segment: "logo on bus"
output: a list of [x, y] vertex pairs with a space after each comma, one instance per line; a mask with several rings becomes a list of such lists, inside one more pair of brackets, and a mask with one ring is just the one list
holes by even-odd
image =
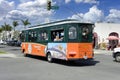
[[31, 44], [28, 44], [28, 53], [31, 53], [32, 52], [32, 48]]

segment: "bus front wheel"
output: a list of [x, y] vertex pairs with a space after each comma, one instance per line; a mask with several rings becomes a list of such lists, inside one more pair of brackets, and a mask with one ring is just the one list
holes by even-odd
[[47, 61], [51, 63], [53, 60], [50, 52], [49, 54], [48, 52], [47, 57]]

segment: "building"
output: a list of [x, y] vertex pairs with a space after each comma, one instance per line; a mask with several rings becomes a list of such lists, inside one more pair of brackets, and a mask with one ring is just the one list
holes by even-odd
[[15, 40], [19, 40], [20, 31], [15, 31], [11, 30], [13, 31], [2, 31], [0, 34], [0, 40], [6, 41]]
[[[115, 45], [115, 46], [119, 43], [120, 31], [120, 24], [114, 23], [95, 23], [94, 34], [94, 42], [95, 48], [99, 48], [97, 47], [105, 49], [111, 46], [111, 45]], [[118, 38], [115, 39], [109, 39], [107, 38], [111, 36], [114, 36]]]

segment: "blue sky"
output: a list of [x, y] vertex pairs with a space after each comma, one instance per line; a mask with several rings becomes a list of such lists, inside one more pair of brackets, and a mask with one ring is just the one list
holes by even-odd
[[52, 2], [52, 6], [56, 6], [55, 5], [59, 6], [59, 9], [57, 10], [52, 10], [48, 11], [46, 5], [47, 7], [47, 0], [0, 0], [0, 25], [4, 24], [5, 22], [11, 24], [13, 23], [11, 22], [15, 20], [19, 21], [20, 26], [22, 26], [20, 20], [23, 19], [23, 20], [28, 19], [31, 23], [31, 25], [42, 24], [42, 23], [54, 21], [64, 19], [77, 19], [81, 21], [82, 22], [93, 22], [91, 23], [100, 22], [109, 22], [120, 23], [120, 0], [51, 0]]

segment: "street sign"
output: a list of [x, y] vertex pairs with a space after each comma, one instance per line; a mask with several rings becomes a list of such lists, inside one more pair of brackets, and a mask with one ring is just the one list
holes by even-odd
[[55, 9], [55, 10], [59, 9], [59, 6], [51, 6], [51, 9]]

